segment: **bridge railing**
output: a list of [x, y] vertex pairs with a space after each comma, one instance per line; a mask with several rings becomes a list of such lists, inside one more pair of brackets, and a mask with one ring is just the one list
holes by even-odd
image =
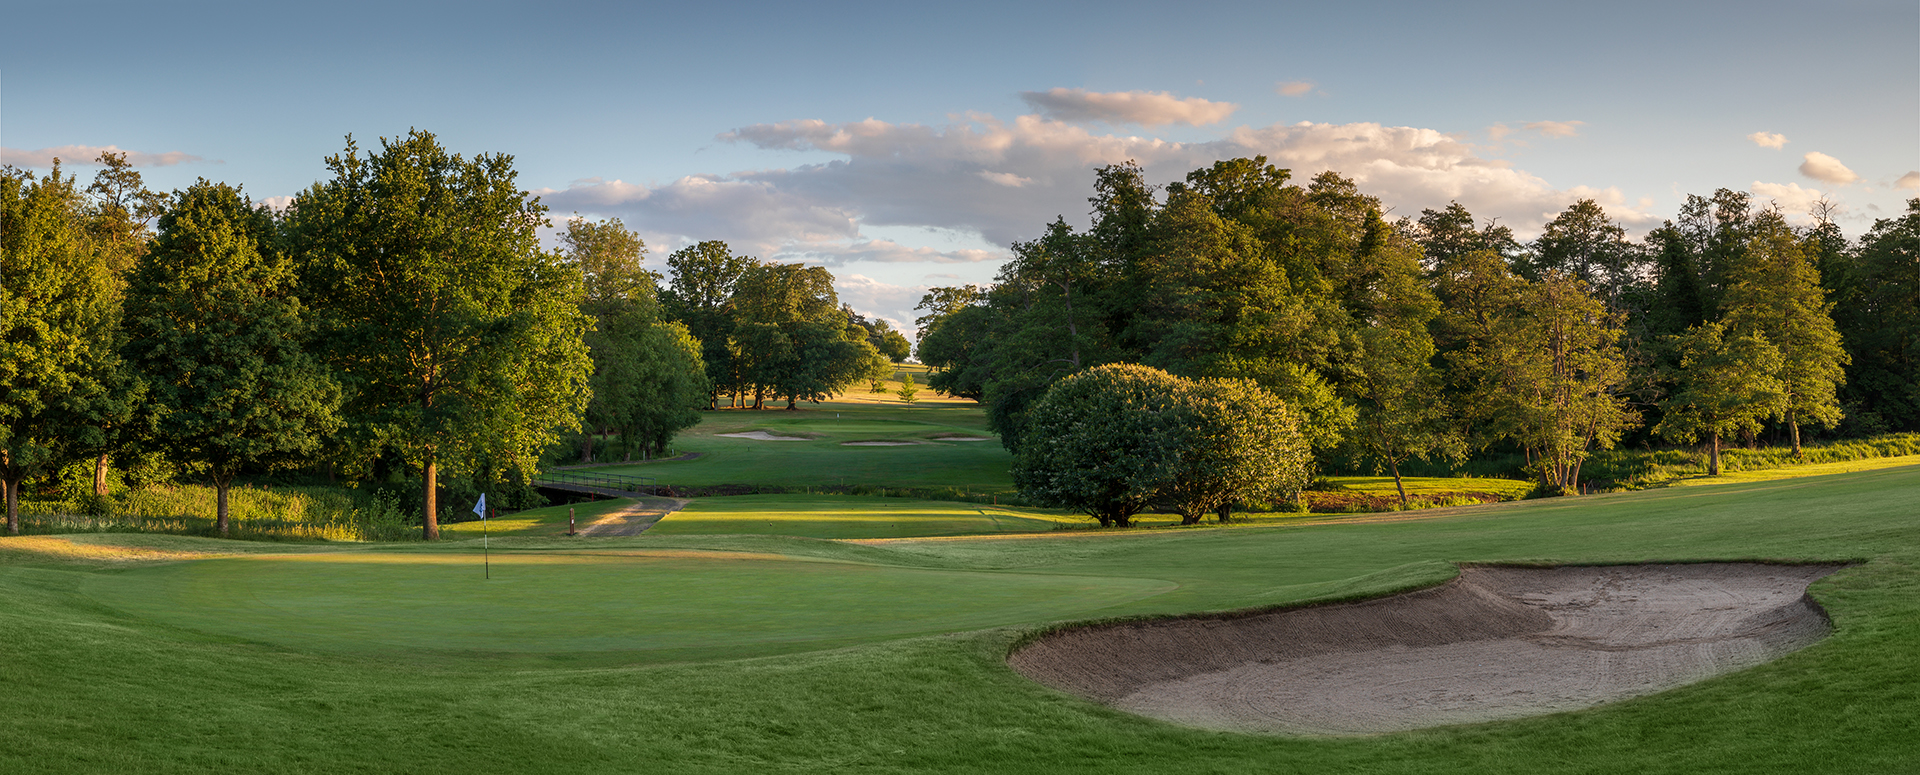
[[558, 485], [572, 485], [655, 495], [657, 485], [654, 477], [574, 471], [548, 471], [535, 476], [535, 484], [546, 483]]

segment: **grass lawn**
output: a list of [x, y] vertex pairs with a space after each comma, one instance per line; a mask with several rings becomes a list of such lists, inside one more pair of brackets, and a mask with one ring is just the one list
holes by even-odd
[[[91, 535], [0, 539], [0, 688], [0, 772], [881, 772], [1882, 773], [1920, 770], [1920, 466], [1813, 477], [1499, 504], [1416, 521], [886, 541], [862, 544], [776, 536], [649, 535], [627, 539], [509, 538], [495, 541], [496, 581], [479, 580], [475, 542], [323, 548], [160, 536]], [[1358, 738], [1295, 738], [1198, 731], [1123, 714], [1028, 683], [1003, 665], [1006, 650], [1042, 621], [1230, 609], [1391, 591], [1445, 580], [1457, 561], [1641, 562], [1694, 559], [1862, 560], [1812, 587], [1837, 628], [1828, 640], [1758, 668], [1615, 705], [1524, 720]]]
[[939, 501], [921, 501], [878, 497], [818, 495], [747, 495], [693, 500], [686, 508], [668, 515], [648, 531], [656, 535], [737, 534], [786, 535], [828, 539], [958, 535], [963, 534], [1048, 531], [1060, 526], [1090, 526], [1098, 523], [1082, 515], [1052, 510], [1006, 507]]
[[[576, 526], [583, 527], [605, 513], [617, 510], [633, 503], [630, 497], [548, 506], [516, 512], [491, 519], [484, 527], [479, 520], [453, 523], [443, 522], [440, 527], [444, 539], [481, 538], [483, 531], [495, 537], [522, 535], [559, 536], [567, 532], [569, 509], [573, 509]], [[447, 513], [442, 512], [443, 520]]]

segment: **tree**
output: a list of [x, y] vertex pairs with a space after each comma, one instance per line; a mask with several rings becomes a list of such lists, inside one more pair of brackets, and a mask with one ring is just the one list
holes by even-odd
[[1720, 455], [1722, 437], [1743, 431], [1757, 431], [1764, 418], [1780, 415], [1787, 400], [1786, 389], [1779, 379], [1782, 355], [1764, 336], [1756, 333], [1735, 334], [1719, 323], [1704, 323], [1671, 340], [1679, 355], [1677, 379], [1680, 388], [1663, 403], [1664, 417], [1654, 431], [1663, 437], [1687, 444], [1703, 439], [1709, 440], [1709, 475], [1721, 474]]
[[511, 156], [483, 153], [469, 160], [445, 150], [430, 133], [414, 131], [363, 157], [350, 137], [345, 152], [326, 160], [333, 177], [299, 194], [288, 211], [289, 231], [304, 293], [319, 328], [319, 347], [346, 384], [345, 418], [368, 454], [390, 448], [421, 470], [423, 482], [423, 536], [437, 539], [437, 483], [442, 463], [459, 472], [483, 460], [508, 464], [525, 476], [562, 430], [578, 429], [587, 396], [591, 365], [582, 336], [589, 323], [578, 309], [582, 275], [540, 247], [537, 229], [546, 224], [545, 207], [516, 186]]
[[1505, 256], [1517, 253], [1520, 247], [1511, 230], [1491, 221], [1476, 229], [1476, 221], [1470, 212], [1456, 201], [1441, 211], [1423, 209], [1420, 217], [1412, 229], [1414, 236], [1421, 246], [1425, 265], [1434, 273], [1443, 273], [1457, 259], [1477, 252], [1490, 251]]
[[1012, 476], [1021, 493], [1043, 505], [1080, 510], [1094, 517], [1104, 526], [1130, 527], [1132, 517], [1150, 505], [1179, 468], [1181, 439], [1192, 418], [1177, 400], [1183, 381], [1163, 371], [1139, 365], [1113, 364], [1080, 371], [1053, 384], [1027, 411], [1025, 438], [1013, 461]]
[[914, 376], [910, 373], [906, 373], [902, 375], [901, 386], [895, 393], [903, 402], [910, 404], [916, 402], [917, 389]]
[[668, 285], [661, 294], [666, 316], [684, 324], [694, 338], [702, 343], [702, 357], [710, 385], [709, 408], [717, 408], [719, 392], [739, 393], [742, 388], [742, 370], [734, 358], [735, 319], [730, 309], [735, 287], [748, 271], [760, 263], [756, 258], [733, 255], [725, 241], [704, 241], [671, 253], [667, 259], [670, 272]]
[[1593, 199], [1580, 199], [1547, 223], [1542, 234], [1533, 244], [1533, 253], [1526, 265], [1528, 273], [1535, 278], [1543, 277], [1547, 272], [1556, 271], [1576, 278], [1618, 311], [1623, 292], [1639, 279], [1640, 257], [1638, 249], [1626, 240], [1624, 228], [1613, 222]]
[[[149, 224], [165, 210], [168, 198], [145, 187], [141, 174], [132, 167], [125, 152], [103, 151], [95, 161], [103, 166], [87, 189], [86, 229], [93, 248], [107, 267], [113, 295], [117, 301], [124, 293], [124, 276], [145, 253], [152, 235]], [[96, 497], [108, 496], [109, 449], [95, 458], [93, 487]], [[111, 448], [121, 443], [119, 428], [108, 427], [106, 433]], [[120, 393], [135, 388], [130, 384], [120, 384]], [[132, 377], [122, 376], [120, 382]]]
[[337, 426], [340, 389], [303, 349], [306, 330], [290, 264], [276, 251], [271, 213], [255, 207], [235, 188], [202, 180], [181, 193], [160, 221], [160, 233], [131, 275], [126, 303], [127, 359], [148, 385], [148, 437], [174, 459], [204, 467], [217, 492], [216, 527], [221, 537], [229, 534], [228, 494], [234, 477], [247, 467], [284, 468], [301, 464]]
[[1399, 465], [1412, 458], [1427, 458], [1437, 455], [1460, 458], [1464, 452], [1459, 434], [1447, 422], [1452, 419], [1441, 373], [1431, 364], [1435, 346], [1425, 330], [1384, 326], [1365, 329], [1357, 375], [1347, 387], [1357, 410], [1357, 420], [1348, 441], [1360, 457], [1392, 473], [1403, 509], [1410, 508]]
[[1312, 478], [1313, 458], [1309, 443], [1300, 430], [1298, 418], [1285, 402], [1248, 379], [1199, 379], [1183, 384], [1176, 398], [1190, 421], [1180, 436], [1178, 460], [1162, 494], [1182, 516], [1182, 524], [1197, 524], [1206, 513], [1216, 513], [1220, 522], [1229, 522], [1231, 505], [1293, 495], [1303, 490]]
[[1831, 429], [1842, 417], [1837, 393], [1850, 360], [1831, 315], [1833, 310], [1807, 247], [1777, 212], [1767, 211], [1757, 217], [1746, 250], [1746, 261], [1731, 272], [1723, 303], [1727, 329], [1737, 335], [1754, 333], [1780, 350], [1780, 370], [1776, 375], [1784, 392], [1783, 418], [1789, 427], [1794, 455], [1801, 456], [1801, 422], [1815, 422]]
[[10, 167], [0, 169], [0, 282], [0, 483], [4, 484], [8, 533], [19, 535], [18, 497], [22, 481], [106, 452], [112, 442], [108, 430], [129, 419], [136, 387], [124, 379], [115, 346], [120, 313], [111, 268], [86, 234], [85, 204], [70, 175], [62, 177], [58, 163], [44, 179]]
[[1840, 290], [1834, 316], [1853, 358], [1846, 379], [1849, 392], [1866, 411], [1894, 430], [1920, 431], [1920, 198], [1908, 199], [1906, 212], [1899, 217], [1878, 220], [1860, 242], [1858, 253], [1837, 279]]

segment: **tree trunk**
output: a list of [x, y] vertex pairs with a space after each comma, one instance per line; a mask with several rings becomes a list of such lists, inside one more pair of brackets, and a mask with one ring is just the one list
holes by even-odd
[[1786, 418], [1790, 429], [1793, 453], [1796, 459], [1804, 457], [1802, 447], [1800, 431], [1797, 421], [1797, 413], [1790, 407]]
[[581, 464], [592, 463], [592, 453], [595, 434], [589, 433], [586, 435], [581, 456]]
[[1397, 466], [1397, 461], [1390, 461], [1390, 469], [1393, 474], [1401, 505], [1403, 511], [1410, 510], [1409, 500], [1403, 485], [1402, 477]]
[[213, 477], [216, 490], [216, 533], [223, 538], [229, 537], [230, 533], [229, 511], [229, 494], [232, 479], [231, 475], [223, 477], [217, 474]]
[[9, 478], [0, 482], [4, 489], [7, 528], [10, 535], [17, 536], [21, 534], [18, 507], [18, 493], [22, 478]]
[[1216, 512], [1217, 521], [1223, 524], [1231, 522], [1232, 503], [1228, 502], [1220, 505]]
[[109, 496], [107, 480], [110, 462], [110, 456], [104, 454], [96, 457], [93, 481], [94, 495], [103, 498]]
[[424, 498], [423, 519], [423, 540], [433, 541], [439, 539], [439, 527], [437, 521], [437, 461], [433, 452], [428, 452], [423, 472], [423, 494]]
[[1711, 443], [1709, 453], [1709, 475], [1716, 476], [1721, 473], [1720, 458], [1720, 453], [1721, 439], [1718, 432], [1714, 432], [1711, 436]]

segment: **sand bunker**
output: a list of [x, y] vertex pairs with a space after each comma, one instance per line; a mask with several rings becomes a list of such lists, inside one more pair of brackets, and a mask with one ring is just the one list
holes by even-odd
[[1364, 734], [1513, 718], [1574, 709], [1661, 691], [1767, 661], [1816, 642], [1831, 630], [1827, 616], [1806, 593], [1807, 586], [1840, 566], [1737, 564], [1733, 563], [1550, 568], [1472, 567], [1447, 585], [1383, 599], [1229, 618], [1188, 618], [1072, 629], [1044, 637], [1008, 658], [1014, 669], [1037, 681], [1136, 713], [1185, 725], [1234, 731], [1321, 734]]
[[752, 431], [748, 432], [715, 434], [719, 436], [741, 438], [768, 441], [805, 441], [811, 439], [804, 437], [775, 435], [764, 431]]
[[903, 441], [853, 441], [851, 442], [841, 442], [843, 446], [885, 447], [900, 446], [912, 446], [919, 445], [919, 442]]
[[937, 436], [931, 437], [933, 441], [951, 442], [977, 442], [992, 441], [992, 438], [984, 437], [948, 436]]

